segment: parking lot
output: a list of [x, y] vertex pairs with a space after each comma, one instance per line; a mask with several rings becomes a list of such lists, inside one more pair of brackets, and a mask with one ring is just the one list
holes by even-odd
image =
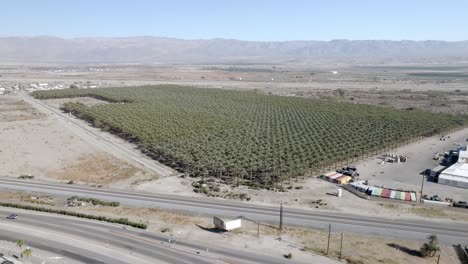
[[[443, 153], [461, 146], [467, 144], [466, 140], [468, 136], [468, 129], [464, 129], [445, 136], [445, 141], [441, 141], [439, 137], [435, 137], [427, 138], [388, 152], [391, 153], [409, 157], [406, 163], [386, 163], [382, 164], [383, 159], [383, 155], [373, 157], [366, 160], [357, 165], [361, 180], [368, 180], [370, 185], [383, 186], [389, 188], [408, 190], [420, 191], [423, 179], [422, 173], [427, 169], [432, 169], [440, 163], [433, 159], [435, 152]], [[425, 180], [423, 193], [429, 196], [438, 195], [443, 198], [451, 198], [457, 201], [461, 200], [468, 201], [468, 189], [459, 188], [440, 184]]]

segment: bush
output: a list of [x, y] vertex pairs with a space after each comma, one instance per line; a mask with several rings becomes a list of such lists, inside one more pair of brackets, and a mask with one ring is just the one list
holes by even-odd
[[292, 253], [287, 253], [289, 254], [285, 254], [284, 257], [287, 259], [292, 259], [293, 255], [292, 257]]
[[434, 257], [437, 252], [441, 250], [440, 249], [438, 246], [438, 239], [436, 235], [432, 234], [433, 235], [428, 236], [428, 240], [430, 240], [426, 243], [424, 243], [420, 250], [420, 253], [422, 257], [426, 257], [431, 256], [429, 257]]
[[75, 198], [77, 201], [88, 202], [86, 203], [91, 203], [94, 205], [108, 206], [112, 207], [116, 207], [120, 206], [120, 203], [118, 202], [113, 202], [105, 201], [93, 198], [76, 196], [73, 196], [68, 199], [74, 200]]
[[30, 175], [22, 175], [17, 178], [19, 179], [34, 179], [34, 176]]
[[102, 221], [112, 223], [116, 223], [130, 226], [141, 229], [147, 229], [147, 225], [142, 223], [131, 222], [126, 218], [110, 218], [103, 216], [98, 216], [75, 212], [63, 210], [59, 210], [48, 208], [38, 207], [27, 205], [8, 203], [4, 202], [0, 202], [0, 206], [15, 208], [43, 212], [52, 213], [83, 218]]
[[169, 227], [165, 227], [161, 229], [161, 232], [164, 233], [171, 232], [171, 229]]

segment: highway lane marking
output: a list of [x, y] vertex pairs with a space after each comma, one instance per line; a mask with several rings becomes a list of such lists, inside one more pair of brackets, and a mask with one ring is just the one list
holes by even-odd
[[[72, 220], [69, 224], [67, 221], [66, 225], [69, 227], [73, 226], [79, 229], [82, 228], [87, 229], [91, 229], [90, 233], [94, 231], [91, 230], [94, 230], [104, 232], [109, 232], [120, 235], [123, 234], [127, 234], [120, 232], [116, 231], [117, 227], [113, 226], [110, 228], [107, 226], [100, 228], [102, 227], [97, 227], [88, 225], [84, 225], [87, 223], [76, 223], [76, 221]], [[29, 222], [21, 222], [17, 224], [21, 224], [29, 226], [34, 225], [34, 219], [32, 220], [27, 221]], [[169, 237], [159, 237], [155, 233], [154, 236], [162, 241], [166, 241], [171, 238]], [[234, 262], [229, 262], [220, 258], [219, 259], [213, 258], [214, 260], [218, 261], [222, 261], [226, 263], [232, 263]], [[132, 229], [131, 233], [137, 232], [137, 234], [142, 234], [141, 231], [133, 230]], [[48, 224], [46, 225], [53, 229], [56, 224]], [[134, 238], [136, 236], [128, 234], [130, 235], [125, 235], [128, 237]], [[191, 247], [185, 242], [183, 242], [184, 246], [187, 247]], [[36, 221], [40, 222], [43, 222], [41, 218]], [[146, 241], [145, 239], [141, 239], [138, 235], [139, 240]], [[104, 233], [100, 238], [104, 238]], [[152, 239], [152, 241], [156, 241], [158, 240]], [[219, 251], [218, 249], [214, 249], [214, 250]], [[172, 243], [173, 246], [176, 243]], [[169, 247], [169, 248], [174, 249], [174, 248]], [[64, 232], [63, 230], [60, 232]], [[202, 255], [198, 255], [196, 256], [200, 256]], [[73, 235], [77, 236], [76, 234]], [[154, 242], [151, 243], [154, 244]], [[207, 256], [202, 256], [205, 257]]]
[[[110, 251], [104, 256], [118, 256], [124, 253], [116, 249], [114, 249], [107, 247], [100, 246], [99, 243], [92, 243], [94, 242], [81, 238], [82, 239], [74, 238], [75, 237], [70, 235], [66, 236], [56, 233], [50, 231], [52, 230], [45, 231], [39, 230], [36, 228], [32, 228], [28, 225], [12, 223], [12, 222], [4, 223], [6, 222], [0, 222], [0, 226], [2, 225], [13, 229], [6, 229], [9, 230], [14, 230], [17, 232], [18, 228], [22, 228], [26, 232], [22, 232], [29, 235], [34, 234], [36, 238], [48, 238], [52, 241], [59, 243], [55, 238], [61, 239], [61, 243], [66, 244], [69, 246], [74, 247], [78, 244], [82, 245], [81, 249], [93, 252], [98, 255], [106, 251]], [[130, 258], [132, 258], [136, 261], [143, 261], [138, 263], [143, 263], [154, 264], [146, 260], [133, 255], [130, 255]], [[129, 256], [127, 253], [121, 256], [117, 258], [124, 259]], [[96, 248], [100, 248], [100, 251], [96, 251]]]
[[[132, 255], [137, 249], [131, 244], [136, 242], [134, 241], [122, 241], [116, 242], [115, 239], [111, 239], [109, 235], [112, 231], [109, 227], [102, 228], [98, 234], [94, 232], [99, 231], [89, 225], [87, 226], [76, 224], [74, 220], [66, 219], [67, 221], [60, 223], [55, 222], [53, 223], [43, 223], [42, 217], [34, 217], [40, 219], [20, 220], [23, 222], [16, 222], [17, 224], [29, 226], [34, 226], [38, 221], [40, 228], [54, 230], [61, 233], [67, 233], [67, 229], [71, 231], [68, 235], [76, 237], [83, 237], [91, 241], [94, 241], [100, 244], [104, 243], [107, 248], [112, 245], [118, 248], [122, 248], [130, 251]], [[158, 252], [163, 256], [169, 259], [168, 263], [173, 263], [176, 261], [176, 257], [168, 255], [163, 252]], [[153, 257], [151, 254], [139, 252], [143, 256], [145, 256], [153, 259], [157, 259], [159, 257]], [[189, 262], [183, 261], [185, 263], [191, 263], [189, 260]]]
[[[233, 262], [229, 262], [225, 260], [218, 258], [206, 256], [199, 254], [194, 253], [186, 250], [174, 248], [161, 241], [155, 242], [156, 240], [145, 239], [135, 235], [129, 234], [124, 233], [116, 231], [111, 231], [112, 233], [125, 237], [129, 237], [133, 239], [142, 241], [149, 244], [161, 247], [164, 247], [173, 250], [182, 252], [188, 254], [213, 260], [226, 263], [229, 264], [236, 264]], [[173, 245], [175, 244], [170, 244]]]

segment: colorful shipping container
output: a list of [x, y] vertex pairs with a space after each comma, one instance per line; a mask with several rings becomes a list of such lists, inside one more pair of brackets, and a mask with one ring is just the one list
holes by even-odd
[[416, 193], [412, 191], [399, 191], [390, 189], [371, 186], [370, 186], [363, 184], [363, 180], [359, 182], [354, 182], [350, 184], [352, 186], [359, 191], [367, 193], [367, 194], [372, 196], [385, 198], [394, 199], [405, 201], [410, 201], [415, 202], [417, 197], [416, 198]]

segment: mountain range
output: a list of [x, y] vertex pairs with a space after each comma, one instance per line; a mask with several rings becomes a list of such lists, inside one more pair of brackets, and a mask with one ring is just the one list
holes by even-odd
[[0, 62], [7, 63], [133, 63], [166, 64], [170, 63], [185, 64], [246, 63], [311, 62], [329, 62], [376, 63], [421, 62], [468, 62], [468, 41], [451, 42], [430, 40], [426, 41], [355, 40], [305, 41], [266, 42], [225, 39], [213, 39], [191, 40], [157, 37], [87, 38], [74, 38], [68, 39], [46, 36], [35, 36], [31, 37], [0, 37]]

